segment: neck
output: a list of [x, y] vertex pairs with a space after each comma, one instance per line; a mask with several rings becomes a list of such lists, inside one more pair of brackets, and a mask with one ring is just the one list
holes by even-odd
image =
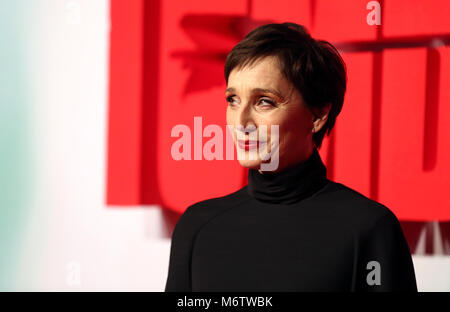
[[316, 147], [312, 146], [310, 146], [305, 154], [301, 160], [296, 159], [287, 161], [280, 161], [280, 162], [277, 169], [273, 171], [264, 171], [260, 169], [258, 169], [259, 174], [274, 173], [280, 172], [288, 168], [293, 167], [299, 164], [300, 163], [304, 162], [310, 158], [316, 149]]
[[315, 147], [310, 156], [305, 160], [275, 172], [260, 172], [262, 171], [250, 168], [248, 178], [248, 185], [247, 189], [249, 194], [258, 200], [273, 203], [292, 204], [300, 201], [310, 196], [319, 190], [327, 183], [326, 174], [326, 168], [322, 162], [319, 153]]

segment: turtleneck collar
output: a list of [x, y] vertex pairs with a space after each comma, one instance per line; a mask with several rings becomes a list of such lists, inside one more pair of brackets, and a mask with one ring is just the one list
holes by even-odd
[[326, 168], [322, 161], [316, 148], [314, 148], [312, 154], [307, 160], [284, 169], [278, 172], [265, 172], [261, 173], [255, 169], [249, 169], [248, 178], [248, 185], [247, 189], [249, 194], [255, 198], [261, 201], [272, 203], [291, 204], [302, 200], [310, 196], [323, 187], [327, 183], [326, 174]]

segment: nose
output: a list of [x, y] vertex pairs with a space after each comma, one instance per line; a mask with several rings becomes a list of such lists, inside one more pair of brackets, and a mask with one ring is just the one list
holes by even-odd
[[251, 106], [249, 103], [245, 103], [245, 105], [241, 105], [241, 106], [237, 113], [236, 124], [236, 130], [239, 134], [240, 131], [244, 136], [246, 133], [250, 134], [255, 131], [256, 131], [256, 125], [254, 121], [253, 115], [253, 111]]

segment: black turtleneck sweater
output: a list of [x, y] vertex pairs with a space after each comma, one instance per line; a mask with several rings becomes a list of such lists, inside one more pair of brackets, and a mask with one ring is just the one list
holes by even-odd
[[316, 148], [309, 159], [292, 167], [273, 173], [249, 169], [248, 185], [229, 195], [202, 201], [188, 207], [176, 225], [172, 238], [168, 276], [165, 291], [417, 291], [414, 269], [409, 249], [397, 218], [388, 208], [339, 183], [326, 179], [326, 169]]

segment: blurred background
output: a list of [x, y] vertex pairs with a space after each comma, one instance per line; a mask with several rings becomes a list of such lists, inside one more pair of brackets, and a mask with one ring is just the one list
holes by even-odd
[[170, 130], [177, 125], [188, 125], [194, 138], [194, 117], [202, 117], [202, 128], [214, 124], [226, 129], [223, 66], [227, 52], [254, 27], [270, 22], [293, 22], [305, 25], [315, 38], [328, 40], [339, 49], [347, 65], [348, 89], [343, 109], [331, 136], [326, 138], [320, 152], [328, 170], [328, 177], [388, 206], [400, 220], [412, 254], [419, 291], [450, 291], [450, 127], [450, 2], [445, 0], [328, 1], [324, 0], [232, 0], [220, 2], [201, 0], [186, 1], [164, 0], [0, 0], [0, 291], [163, 291], [167, 275], [171, 233], [180, 215], [189, 205], [201, 200], [230, 193], [245, 185], [247, 172], [234, 160], [173, 160], [170, 151], [174, 140]]

